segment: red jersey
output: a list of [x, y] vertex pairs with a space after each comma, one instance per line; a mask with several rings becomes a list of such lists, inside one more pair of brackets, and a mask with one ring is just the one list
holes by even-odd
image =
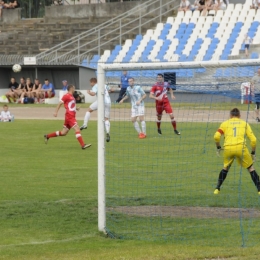
[[167, 93], [168, 91], [170, 86], [168, 82], [157, 82], [156, 84], [152, 86], [150, 93], [154, 94], [157, 98], [158, 96], [161, 101], [157, 100], [155, 101], [158, 102], [163, 102], [168, 101]]
[[71, 116], [75, 117], [76, 113], [76, 103], [75, 99], [71, 93], [68, 93], [64, 95], [61, 99], [61, 100], [64, 104], [64, 106], [66, 110], [66, 116]]

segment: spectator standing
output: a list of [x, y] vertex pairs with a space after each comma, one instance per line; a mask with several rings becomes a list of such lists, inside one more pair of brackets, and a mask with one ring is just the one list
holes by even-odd
[[190, 2], [187, 0], [181, 0], [179, 9], [178, 10], [178, 11], [182, 11], [187, 12], [185, 11], [190, 10]]
[[128, 74], [128, 72], [127, 71], [123, 71], [123, 75], [121, 77], [121, 84], [118, 86], [121, 87], [121, 91], [120, 89], [118, 100], [117, 98], [116, 103], [119, 103], [124, 96], [126, 92], [126, 90], [128, 86], [128, 82], [129, 78], [131, 78]]
[[48, 80], [46, 77], [45, 82], [40, 91], [41, 93], [40, 97], [43, 98], [51, 98], [55, 96], [55, 90], [53, 84], [49, 82], [49, 78]]
[[13, 76], [10, 80], [10, 82], [8, 88], [10, 89], [6, 94], [6, 98], [8, 99], [9, 103], [11, 103], [11, 99], [14, 100], [15, 98], [15, 91], [19, 86], [19, 85], [16, 81], [14, 77]]
[[248, 34], [245, 34], [244, 42], [245, 46], [245, 53], [247, 58], [249, 54], [250, 43], [251, 45], [252, 42], [252, 38], [249, 37]]
[[260, 68], [259, 66], [257, 73], [251, 80], [251, 93], [254, 98], [254, 100], [256, 104], [255, 110], [256, 116], [256, 121], [259, 122], [260, 122], [259, 114], [260, 100]]
[[3, 108], [3, 110], [0, 115], [0, 122], [9, 122], [13, 121], [13, 117], [14, 118], [8, 110], [8, 106], [6, 105], [4, 105]]
[[63, 80], [62, 83], [63, 84], [62, 91], [67, 91], [68, 85], [67, 80]]

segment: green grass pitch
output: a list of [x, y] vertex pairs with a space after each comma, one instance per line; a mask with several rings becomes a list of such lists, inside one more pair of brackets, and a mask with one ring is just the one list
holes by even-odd
[[[84, 139], [93, 146], [83, 152], [71, 131], [68, 136], [51, 139], [46, 146], [43, 141], [43, 134], [61, 129], [62, 121], [34, 120], [17, 120], [13, 123], [0, 124], [1, 155], [0, 164], [1, 168], [0, 211], [0, 259], [174, 259], [259, 259], [259, 234], [260, 228], [258, 220], [244, 220], [245, 238], [249, 236], [250, 248], [241, 248], [240, 221], [228, 219], [219, 223], [217, 218], [212, 220], [213, 225], [206, 231], [200, 232], [199, 226], [210, 227], [210, 219], [203, 220], [191, 218], [181, 219], [163, 218], [163, 230], [159, 224], [158, 217], [133, 217], [129, 224], [133, 232], [129, 240], [111, 239], [97, 231], [97, 135], [96, 122], [90, 122], [88, 130], [82, 132]], [[112, 122], [111, 142], [107, 148], [107, 178], [108, 206], [121, 206], [128, 200], [128, 205], [177, 205], [194, 206], [215, 207], [237, 207], [240, 201], [245, 208], [254, 207], [259, 209], [259, 200], [249, 177], [244, 170], [240, 180], [239, 167], [233, 166], [220, 199], [215, 198], [212, 194], [217, 177], [222, 164], [220, 159], [216, 158], [212, 136], [219, 123], [214, 123], [206, 129], [205, 123], [181, 124], [182, 140], [171, 134], [171, 129], [165, 122], [163, 138], [157, 137], [153, 123], [148, 123], [149, 137], [145, 140], [138, 140], [132, 126], [129, 122], [122, 123]], [[147, 221], [154, 232], [155, 236], [162, 237], [161, 231], [166, 232], [166, 239], [154, 239], [139, 240], [140, 234], [135, 236], [143, 225], [147, 228]], [[124, 237], [125, 223], [114, 221], [121, 218], [120, 214], [113, 215], [108, 213], [108, 226]], [[166, 231], [175, 223], [178, 232], [183, 232], [183, 239], [174, 238], [167, 241], [167, 237], [172, 235]], [[185, 176], [173, 176], [172, 170], [176, 166]], [[194, 231], [191, 242], [188, 238], [189, 232], [185, 232], [184, 226]], [[224, 238], [235, 242], [219, 245]], [[119, 163], [123, 156], [130, 158], [129, 162], [124, 159], [124, 165]], [[155, 156], [163, 168], [156, 168]], [[181, 158], [190, 163], [182, 164]], [[119, 131], [124, 126], [125, 134]], [[184, 139], [185, 134], [189, 134], [189, 139]], [[237, 190], [242, 180], [241, 191]], [[216, 228], [220, 228], [219, 232], [213, 233]], [[239, 198], [239, 194], [244, 194], [243, 199]], [[169, 174], [171, 178], [166, 183]], [[133, 188], [138, 192], [132, 193]], [[256, 168], [260, 170], [256, 162]], [[200, 129], [204, 129], [202, 134]]]

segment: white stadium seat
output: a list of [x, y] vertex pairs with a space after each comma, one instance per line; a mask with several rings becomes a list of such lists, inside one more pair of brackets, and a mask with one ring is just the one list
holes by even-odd
[[239, 3], [235, 5], [235, 9], [233, 10], [237, 10], [241, 11], [243, 6], [243, 5]]
[[174, 22], [174, 17], [168, 17], [166, 23], [173, 24]]
[[218, 10], [215, 16], [216, 17], [223, 17], [224, 13], [224, 11], [222, 10]]
[[191, 10], [187, 10], [185, 13], [184, 17], [191, 18], [192, 16], [192, 11]]
[[200, 11], [196, 10], [194, 11], [193, 12], [193, 16], [191, 17], [196, 17], [196, 18], [200, 17]]
[[190, 23], [192, 23], [196, 24], [198, 20], [198, 18], [193, 16], [192, 18], [191, 16]]
[[226, 11], [230, 10], [233, 11], [234, 9], [234, 4], [233, 3], [229, 3], [226, 9]]
[[178, 11], [177, 16], [177, 18], [183, 18], [184, 16], [184, 11]]
[[184, 17], [182, 21], [182, 23], [184, 23], [189, 24], [190, 22], [190, 17]]

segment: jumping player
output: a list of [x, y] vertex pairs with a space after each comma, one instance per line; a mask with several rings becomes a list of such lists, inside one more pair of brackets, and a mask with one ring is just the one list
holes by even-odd
[[65, 136], [69, 131], [72, 127], [76, 133], [76, 137], [82, 148], [83, 149], [85, 149], [91, 146], [91, 144], [85, 144], [81, 135], [79, 126], [78, 125], [75, 117], [76, 115], [76, 110], [80, 110], [76, 106], [76, 102], [74, 96], [73, 98], [73, 94], [75, 90], [75, 86], [73, 85], [69, 85], [68, 88], [68, 93], [63, 96], [55, 111], [54, 116], [55, 117], [57, 117], [58, 112], [63, 103], [66, 110], [65, 119], [65, 120], [63, 128], [61, 131], [57, 131], [43, 136], [46, 144], [50, 138], [61, 136]]
[[[110, 86], [105, 85], [104, 99], [105, 107], [105, 115], [104, 115], [106, 134], [106, 141], [109, 142], [110, 140], [110, 120], [109, 122], [110, 115], [111, 101], [109, 93], [115, 91], [109, 87]], [[84, 118], [84, 122], [80, 129], [81, 130], [87, 129], [88, 122], [90, 118], [91, 113], [96, 110], [98, 109], [98, 102], [97, 100], [91, 104], [86, 113]], [[90, 80], [90, 84], [92, 88], [92, 89], [87, 91], [88, 94], [92, 96], [97, 96], [98, 92], [98, 88], [97, 79], [95, 78], [91, 78]]]
[[157, 119], [157, 126], [158, 134], [162, 136], [161, 127], [160, 129], [162, 114], [164, 110], [168, 114], [171, 120], [171, 123], [174, 129], [174, 133], [180, 136], [180, 132], [177, 130], [176, 126], [176, 122], [173, 115], [173, 111], [170, 103], [167, 96], [167, 92], [169, 91], [172, 99], [174, 100], [175, 96], [173, 95], [173, 91], [170, 87], [169, 83], [165, 82], [164, 83], [164, 78], [163, 74], [158, 74], [157, 77], [157, 82], [156, 84], [152, 86], [150, 93], [150, 98], [155, 99], [156, 103]]
[[[260, 194], [260, 184], [259, 177], [253, 166], [253, 163], [255, 158], [256, 142], [256, 138], [249, 124], [240, 118], [240, 112], [236, 107], [230, 111], [230, 119], [222, 123], [217, 131], [214, 136], [215, 141], [217, 149], [217, 154], [219, 155], [221, 148], [220, 143], [220, 139], [223, 134], [224, 138], [224, 155], [223, 153], [224, 161], [224, 166], [219, 175], [218, 182], [216, 188], [214, 192], [216, 195], [220, 193], [220, 188], [223, 183], [234, 160], [236, 158], [238, 162], [242, 167], [247, 169], [250, 174], [253, 181], [258, 191], [259, 196]], [[251, 142], [251, 156], [246, 145], [246, 135]]]
[[[146, 138], [146, 124], [144, 120], [144, 111], [145, 113], [144, 101], [142, 101], [146, 98], [146, 94], [140, 86], [134, 84], [134, 79], [129, 77], [128, 81], [129, 85], [126, 90], [125, 94], [126, 94], [124, 98], [118, 103], [121, 104], [129, 97], [130, 97], [132, 106], [131, 113], [132, 122], [134, 126], [134, 127], [138, 133], [139, 138], [142, 139]], [[141, 122], [142, 132], [137, 121], [138, 116]]]

